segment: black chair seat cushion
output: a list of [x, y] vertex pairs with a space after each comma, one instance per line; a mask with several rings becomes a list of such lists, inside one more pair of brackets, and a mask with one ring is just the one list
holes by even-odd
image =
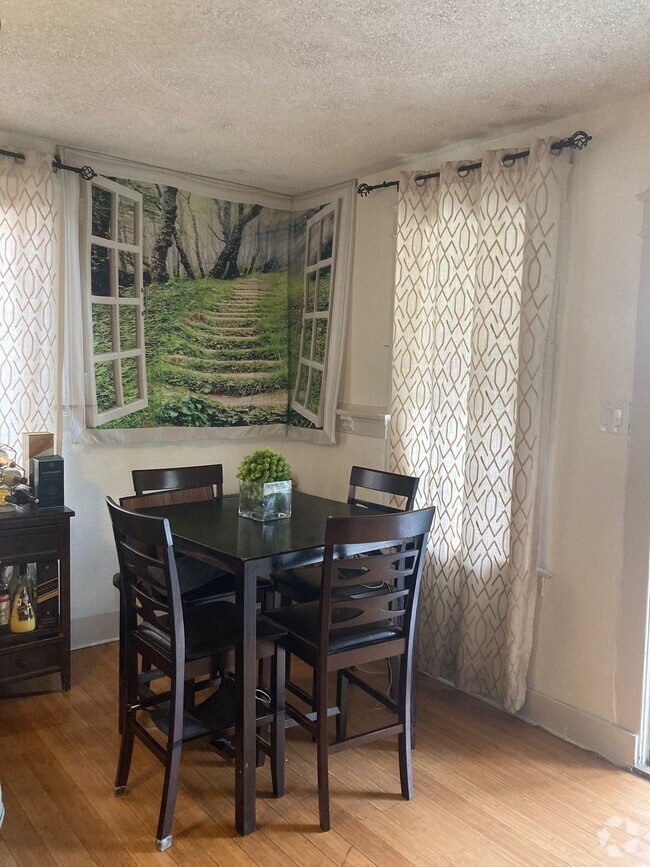
[[[275, 591], [282, 596], [298, 603], [304, 603], [319, 600], [321, 591], [322, 567], [317, 565], [272, 573], [271, 577], [275, 585]], [[362, 585], [352, 586], [352, 582], [362, 582], [365, 569], [343, 569], [339, 572], [350, 582], [350, 586], [342, 588], [334, 588], [333, 593], [334, 598], [339, 595], [371, 589], [379, 589], [379, 586], [372, 582], [366, 587]]]
[[[238, 626], [236, 608], [234, 604], [229, 602], [216, 602], [211, 604], [184, 607], [184, 615], [186, 654], [186, 659], [197, 659], [212, 656], [230, 650], [238, 643], [240, 634]], [[171, 656], [171, 637], [167, 628], [168, 616], [160, 617], [161, 629], [148, 622], [141, 623], [136, 630], [137, 634], [149, 644], [162, 652], [167, 656]], [[287, 634], [282, 627], [264, 617], [257, 617], [257, 642], [276, 642]]]
[[[272, 610], [266, 613], [267, 618], [286, 630], [290, 639], [294, 637], [315, 651], [320, 631], [319, 602], [309, 602]], [[402, 627], [388, 621], [384, 622], [339, 628], [330, 631], [329, 652], [333, 654], [401, 637], [403, 633]], [[354, 601], [350, 600], [350, 608], [354, 608]]]

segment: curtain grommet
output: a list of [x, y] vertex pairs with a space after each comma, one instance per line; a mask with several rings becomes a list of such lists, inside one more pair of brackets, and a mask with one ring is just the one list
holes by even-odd
[[460, 166], [457, 170], [457, 174], [460, 178], [464, 178], [468, 176], [470, 171], [470, 169], [466, 166]]
[[507, 168], [511, 167], [515, 161], [514, 156], [510, 154], [506, 154], [501, 158], [500, 163], [502, 167]]

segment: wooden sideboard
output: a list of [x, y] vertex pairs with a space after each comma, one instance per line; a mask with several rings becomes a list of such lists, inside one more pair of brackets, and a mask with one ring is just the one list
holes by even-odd
[[10, 684], [53, 673], [60, 673], [63, 691], [70, 690], [70, 519], [75, 513], [66, 507], [40, 510], [33, 507], [0, 513], [0, 563], [4, 565], [35, 563], [37, 576], [36, 599], [36, 629], [30, 633], [16, 634], [9, 632], [0, 632], [0, 691]]

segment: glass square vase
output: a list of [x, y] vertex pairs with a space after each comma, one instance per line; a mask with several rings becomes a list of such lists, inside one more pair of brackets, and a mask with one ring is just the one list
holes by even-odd
[[292, 484], [290, 480], [264, 483], [260, 482], [240, 480], [239, 515], [261, 522], [272, 521], [291, 516], [291, 504]]

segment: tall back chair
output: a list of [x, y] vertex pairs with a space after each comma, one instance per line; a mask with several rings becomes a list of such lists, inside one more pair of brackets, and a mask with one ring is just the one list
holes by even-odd
[[[223, 497], [223, 469], [221, 464], [169, 468], [137, 469], [131, 472], [136, 497], [120, 498], [121, 506], [136, 510], [139, 506], [138, 496], [149, 497], [147, 504], [151, 506], [173, 505], [178, 503], [199, 502]], [[202, 604], [219, 599], [231, 598], [234, 593], [234, 578], [217, 568], [186, 555], [176, 554], [177, 564], [183, 603]]]
[[390, 472], [356, 466], [352, 466], [348, 497], [348, 502], [367, 507], [380, 511], [392, 512], [397, 511], [395, 507], [390, 505], [386, 506], [375, 501], [363, 499], [356, 494], [358, 488], [390, 495], [395, 498], [403, 498], [402, 511], [412, 511], [419, 484], [419, 477], [412, 477]]
[[[177, 554], [174, 559], [182, 602], [187, 603], [232, 599], [234, 592], [234, 578], [207, 564], [201, 563], [188, 556]], [[141, 508], [171, 505], [189, 502], [200, 502], [214, 499], [214, 489], [210, 483], [199, 487], [182, 487], [169, 490], [157, 490], [151, 493], [142, 493], [120, 498], [120, 506], [132, 512]], [[120, 612], [119, 627], [120, 641], [119, 664], [119, 688], [121, 699], [123, 699], [126, 687], [126, 664], [125, 660], [126, 644], [122, 639], [126, 632], [126, 614], [127, 610], [120, 572], [113, 576], [113, 583], [120, 592]], [[155, 677], [147, 663], [143, 662], [142, 682], [147, 682]], [[220, 465], [210, 469], [206, 479], [215, 478], [220, 475], [221, 469]], [[152, 474], [164, 473], [168, 471], [146, 470], [133, 473]], [[121, 713], [119, 720], [119, 730], [123, 731], [124, 719]], [[157, 482], [162, 477], [153, 475], [150, 480]], [[120, 706], [125, 707], [124, 701], [120, 700]], [[189, 475], [183, 480], [190, 481]]]
[[[188, 710], [185, 706], [185, 683], [188, 678], [188, 668], [207, 660], [231, 658], [239, 637], [232, 604], [225, 601], [183, 609], [169, 523], [167, 519], [140, 515], [121, 508], [107, 497], [119, 563], [125, 611], [125, 630], [121, 638], [125, 648], [126, 688], [119, 714], [125, 716], [114, 792], [119, 795], [126, 792], [135, 736], [142, 741], [164, 764], [165, 772], [156, 842], [162, 852], [172, 844], [171, 831], [179, 779], [181, 750], [184, 742], [209, 735], [232, 733], [234, 720], [232, 693], [224, 685], [201, 704]], [[284, 652], [279, 642], [284, 635], [283, 629], [263, 618], [257, 618], [257, 658], [272, 660], [271, 708], [258, 708], [258, 749], [270, 755], [274, 794], [279, 797], [283, 792], [284, 755]], [[169, 692], [142, 694], [138, 673], [139, 657], [170, 680]], [[160, 743], [137, 716], [146, 710], [166, 736], [166, 745]], [[270, 727], [270, 737], [267, 742], [260, 732]]]
[[[353, 504], [371, 509], [375, 512], [395, 513], [401, 510], [395, 506], [382, 504], [368, 499], [361, 494], [359, 489], [385, 494], [395, 498], [401, 498], [404, 511], [412, 511], [419, 484], [419, 478], [406, 476], [385, 471], [353, 466], [351, 471], [349, 489], [347, 502]], [[320, 567], [303, 567], [280, 572], [272, 573], [271, 577], [274, 582], [276, 592], [280, 597], [280, 604], [284, 606], [294, 602], [298, 603], [317, 600], [321, 594]]]
[[[320, 823], [323, 830], [330, 828], [329, 807], [328, 754], [349, 747], [357, 747], [381, 737], [397, 734], [402, 796], [407, 799], [412, 798], [411, 743], [411, 722], [415, 621], [426, 545], [435, 510], [430, 508], [411, 512], [351, 517], [329, 517], [327, 525], [319, 600], [280, 608], [267, 615], [287, 631], [286, 648], [313, 668], [314, 695], [310, 695], [290, 682], [286, 688], [316, 711], [316, 718], [287, 703], [288, 714], [316, 738]], [[347, 690], [350, 682], [396, 713], [396, 723], [347, 738]], [[401, 673], [397, 700], [382, 693], [359, 676], [358, 667], [372, 661], [392, 658], [400, 659]], [[337, 704], [340, 709], [335, 740], [330, 742], [328, 732], [328, 675], [337, 671]]]
[[214, 489], [218, 498], [223, 497], [223, 469], [221, 464], [194, 466], [175, 468], [161, 468], [133, 470], [132, 477], [135, 493], [142, 494], [149, 492], [188, 488], [197, 490], [197, 499], [202, 499], [198, 492], [203, 488], [210, 488], [210, 499], [214, 494]]

